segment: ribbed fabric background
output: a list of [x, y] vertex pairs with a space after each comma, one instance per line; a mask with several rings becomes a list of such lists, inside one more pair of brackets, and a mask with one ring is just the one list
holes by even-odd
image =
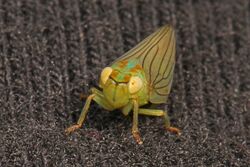
[[[193, 0], [186, 1], [176, 0], [109, 0], [105, 1], [97, 0], [82, 1], [74, 0], [0, 0], [0, 166], [150, 166], [250, 166], [250, 0], [224, 0], [218, 1]], [[141, 145], [136, 145], [131, 135], [132, 118], [123, 116], [119, 111], [108, 113], [93, 102], [85, 126], [68, 137], [64, 133], [64, 129], [77, 121], [84, 102], [80, 98], [81, 93], [87, 94], [90, 87], [97, 85], [100, 71], [107, 65], [132, 47], [145, 37], [155, 31], [159, 27], [166, 24], [172, 24], [176, 28], [177, 40], [177, 62], [173, 87], [169, 101], [165, 108], [169, 110], [172, 123], [181, 129], [183, 134], [179, 137], [164, 131], [162, 119], [139, 116], [139, 128], [145, 144]]]

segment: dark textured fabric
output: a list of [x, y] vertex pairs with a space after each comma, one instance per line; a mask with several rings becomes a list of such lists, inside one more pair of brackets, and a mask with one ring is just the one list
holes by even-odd
[[[250, 4], [248, 0], [195, 1], [153, 0], [139, 1], [118, 0], [96, 1], [58, 0], [0, 0], [0, 166], [144, 166], [250, 166], [250, 45]], [[88, 117], [83, 127], [68, 137], [64, 133], [64, 129], [77, 121], [84, 102], [80, 98], [81, 93], [87, 94], [90, 87], [97, 85], [101, 69], [128, 50], [145, 37], [164, 24], [172, 24], [176, 28], [177, 40], [177, 59], [174, 82], [168, 104], [165, 108], [169, 110], [172, 123], [183, 131], [180, 137], [164, 131], [162, 119], [142, 116], [139, 117], [139, 129], [144, 142], [143, 145], [136, 145], [131, 135], [132, 118], [123, 116], [119, 111], [106, 112], [93, 102]]]

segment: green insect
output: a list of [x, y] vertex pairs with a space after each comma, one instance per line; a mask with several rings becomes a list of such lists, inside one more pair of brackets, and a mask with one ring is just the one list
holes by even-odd
[[79, 119], [76, 125], [69, 127], [64, 131], [68, 134], [74, 131], [82, 126], [88, 112], [91, 101], [93, 100], [103, 108], [109, 111], [120, 109], [126, 117], [133, 110], [133, 120], [132, 133], [134, 138], [138, 144], [143, 144], [138, 129], [138, 114], [161, 117], [164, 119], [164, 125], [166, 129], [179, 135], [181, 131], [177, 128], [170, 126], [170, 121], [166, 111], [158, 109], [151, 109], [143, 108], [144, 105], [149, 104], [157, 104], [166, 103], [171, 88], [175, 63], [176, 42], [174, 29], [171, 26], [167, 25], [160, 28], [118, 59], [108, 67], [104, 68], [100, 76], [100, 80], [99, 84], [100, 90], [95, 88], [91, 89], [92, 94], [88, 96], [84, 108], [83, 108]]

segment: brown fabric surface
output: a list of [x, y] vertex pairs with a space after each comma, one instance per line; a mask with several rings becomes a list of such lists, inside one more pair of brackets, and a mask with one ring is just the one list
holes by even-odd
[[[250, 2], [246, 0], [197, 1], [149, 0], [144, 1], [110, 0], [105, 1], [97, 0], [93, 1], [63, 0], [23, 0], [19, 1], [11, 0], [0, 0], [0, 166], [144, 166], [250, 166], [250, 24]], [[97, 86], [100, 70], [128, 50], [160, 26], [171, 23], [176, 28], [177, 40], [177, 62], [173, 87], [169, 101], [165, 108], [169, 110], [173, 125], [182, 128], [182, 135], [178, 137], [163, 130], [161, 118], [139, 116], [139, 128], [145, 144], [141, 145], [136, 145], [131, 135], [132, 118], [123, 116], [118, 110], [111, 113], [106, 112], [93, 102], [88, 117], [84, 125], [81, 129], [69, 136], [64, 135], [64, 129], [77, 121], [84, 102], [80, 101], [80, 93], [87, 93], [91, 86]]]

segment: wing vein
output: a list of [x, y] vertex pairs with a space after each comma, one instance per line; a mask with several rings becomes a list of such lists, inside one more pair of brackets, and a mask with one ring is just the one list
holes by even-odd
[[152, 70], [152, 65], [154, 61], [159, 50], [159, 46], [157, 46], [157, 49], [153, 57], [153, 59], [150, 63], [150, 67], [149, 70], [150, 74], [149, 83], [151, 83], [152, 72], [151, 74]]
[[[153, 82], [154, 84], [157, 79], [160, 73], [159, 72], [162, 66], [163, 61], [165, 56], [166, 56], [170, 43], [171, 43], [172, 35], [171, 35], [170, 39], [169, 37], [168, 45], [164, 53], [164, 56], [162, 56], [161, 62], [159, 67], [157, 75], [154, 80]], [[168, 63], [169, 65], [169, 62], [172, 56], [172, 53], [169, 59]], [[168, 66], [168, 65], [167, 64], [167, 66]]]
[[[173, 74], [171, 77], [167, 82], [167, 84], [159, 87], [153, 87], [156, 89], [160, 89], [168, 86], [173, 77]], [[174, 65], [172, 65], [171, 69], [171, 73], [172, 72], [174, 68], [173, 69]], [[164, 80], [169, 78], [167, 77], [165, 78], [161, 79], [163, 80], [164, 79]]]
[[[139, 46], [129, 51], [126, 53], [125, 54], [125, 55], [121, 57], [121, 59], [126, 58], [124, 59], [128, 59], [132, 57], [138, 53], [143, 50], [147, 50], [147, 48], [150, 47], [150, 44], [155, 42], [152, 42], [152, 40], [156, 40], [158, 37], [156, 36], [160, 35], [159, 36], [163, 35], [164, 36], [164, 31], [165, 30], [161, 30], [153, 36], [152, 37], [152, 38], [147, 41], [147, 37], [145, 40], [146, 44], [143, 46], [142, 46], [139, 47]], [[137, 55], [139, 56], [136, 56], [137, 59], [140, 55]], [[131, 54], [130, 56], [126, 56], [130, 54]], [[145, 43], [141, 44], [143, 45]], [[138, 47], [140, 48], [139, 50], [138, 48]], [[134, 53], [132, 52], [135, 51]], [[163, 31], [162, 33], [161, 31], [162, 31]], [[137, 48], [138, 50], [136, 50]]]
[[148, 50], [146, 54], [143, 58], [142, 65], [142, 67], [144, 67], [144, 63], [146, 58], [147, 57], [149, 52], [153, 49], [154, 46], [156, 46], [167, 33], [164, 33], [163, 36], [161, 36], [157, 42], [151, 46], [149, 50]]
[[[169, 65], [169, 63], [171, 60], [172, 54], [173, 56], [173, 52], [174, 48], [173, 50], [174, 46], [173, 44], [173, 47], [171, 49], [171, 55], [170, 53], [171, 57], [169, 59], [168, 64], [165, 69], [164, 72], [163, 76], [165, 76], [165, 74]], [[167, 76], [165, 77], [159, 78], [161, 79], [154, 84], [154, 85], [158, 84], [160, 82], [164, 79], [168, 78], [168, 77], [172, 70], [170, 70]], [[173, 65], [172, 65], [170, 69], [171, 69], [172, 69]]]

